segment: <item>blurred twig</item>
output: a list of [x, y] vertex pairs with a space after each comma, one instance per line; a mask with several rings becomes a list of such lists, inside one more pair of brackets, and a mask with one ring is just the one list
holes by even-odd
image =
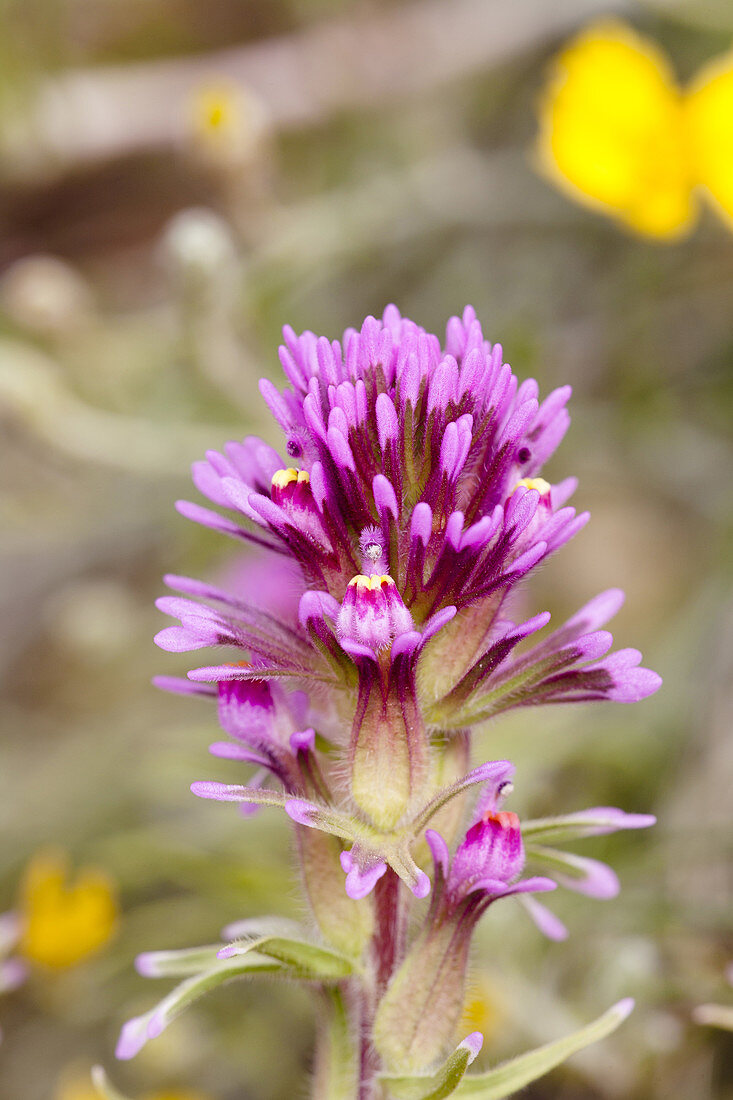
[[65, 162], [82, 161], [178, 144], [186, 137], [187, 107], [193, 92], [205, 82], [229, 79], [247, 88], [264, 106], [273, 127], [288, 129], [320, 123], [337, 112], [370, 107], [404, 97], [416, 96], [483, 69], [490, 69], [569, 30], [592, 15], [627, 9], [624, 0], [608, 3], [597, 0], [528, 0], [509, 6], [502, 0], [416, 0], [399, 8], [360, 16], [358, 11], [327, 23], [317, 24], [300, 33], [198, 57], [68, 72], [39, 89], [32, 125], [15, 135], [18, 143], [31, 142]]
[[75, 458], [121, 469], [150, 478], [177, 477], [190, 461], [205, 451], [214, 439], [238, 437], [242, 428], [196, 424], [154, 422], [93, 407], [83, 402], [64, 386], [52, 360], [28, 345], [10, 340], [0, 341], [0, 411], [18, 418], [32, 433], [62, 452]]

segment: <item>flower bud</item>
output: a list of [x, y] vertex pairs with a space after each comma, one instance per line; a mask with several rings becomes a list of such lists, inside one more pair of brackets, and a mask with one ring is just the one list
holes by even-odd
[[394, 581], [390, 576], [385, 574], [369, 576], [358, 574], [349, 582], [337, 621], [339, 634], [349, 640], [368, 647], [376, 653], [388, 646], [394, 638], [413, 629], [412, 616], [404, 604]]
[[271, 486], [271, 501], [283, 510], [291, 523], [312, 541], [326, 549], [331, 549], [331, 543], [324, 529], [322, 518], [315, 501], [310, 483], [310, 477], [307, 471], [289, 467], [275, 472], [272, 477]]
[[491, 880], [497, 883], [509, 883], [523, 871], [525, 860], [519, 818], [515, 813], [507, 811], [497, 812], [488, 809], [477, 822], [469, 828], [464, 840], [459, 846], [452, 861], [447, 886], [448, 895], [454, 903], [469, 893], [482, 881]]

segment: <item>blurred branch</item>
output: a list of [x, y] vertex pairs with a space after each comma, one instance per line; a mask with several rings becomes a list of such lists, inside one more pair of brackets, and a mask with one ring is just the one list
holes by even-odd
[[48, 152], [66, 162], [104, 158], [156, 147], [175, 145], [185, 139], [190, 99], [197, 88], [214, 80], [236, 81], [262, 102], [273, 127], [285, 129], [316, 125], [335, 113], [387, 104], [404, 97], [417, 96], [483, 69], [490, 69], [567, 32], [591, 16], [629, 6], [622, 0], [607, 4], [592, 0], [528, 0], [509, 6], [502, 0], [417, 0], [387, 12], [363, 14], [353, 11], [338, 20], [314, 26], [298, 34], [197, 57], [67, 72], [40, 88], [31, 123], [13, 136], [23, 152]]
[[170, 424], [127, 416], [90, 406], [65, 388], [52, 360], [28, 345], [4, 339], [0, 344], [0, 413], [16, 417], [33, 435], [74, 458], [120, 469], [150, 478], [165, 476], [178, 477], [190, 461], [201, 454], [218, 438], [238, 438], [242, 428], [208, 425], [200, 423], [194, 425]]
[[487, 156], [458, 145], [397, 170], [378, 172], [353, 185], [335, 188], [292, 206], [275, 208], [263, 217], [256, 231], [260, 244], [248, 259], [254, 270], [281, 266], [284, 277], [295, 283], [307, 274], [309, 279], [318, 278], [319, 267], [325, 278], [329, 275], [327, 264], [347, 263], [386, 236], [393, 245], [456, 226], [507, 228], [532, 225], [568, 228], [579, 221], [581, 216], [568, 204], [559, 204], [555, 195], [528, 172], [524, 152], [504, 149]]

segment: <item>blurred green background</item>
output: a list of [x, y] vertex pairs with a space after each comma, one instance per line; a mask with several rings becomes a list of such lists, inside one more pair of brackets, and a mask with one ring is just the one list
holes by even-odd
[[653, 832], [586, 842], [583, 852], [610, 857], [624, 884], [620, 899], [604, 903], [564, 895], [555, 906], [572, 930], [566, 944], [548, 945], [509, 908], [484, 921], [476, 954], [474, 1018], [487, 1033], [484, 1065], [570, 1030], [626, 994], [637, 997], [637, 1011], [620, 1032], [525, 1093], [536, 1100], [723, 1100], [733, 1096], [731, 1035], [690, 1022], [696, 1003], [730, 999], [723, 973], [733, 951], [731, 792], [731, 415], [733, 411], [733, 235], [709, 213], [688, 239], [664, 246], [630, 236], [552, 190], [531, 169], [537, 98], [548, 61], [570, 34], [604, 11], [619, 14], [665, 47], [682, 79], [731, 46], [733, 11], [728, 0], [604, 4], [587, 0], [207, 0], [3, 0], [0, 38], [0, 668], [4, 682], [0, 760], [0, 909], [13, 910], [27, 860], [50, 842], [66, 847], [74, 864], [102, 867], [119, 884], [121, 915], [117, 935], [98, 955], [60, 973], [34, 966], [26, 984], [0, 998], [0, 1096], [9, 1100], [87, 1100], [73, 1080], [100, 1059], [131, 1098], [194, 1090], [207, 1100], [263, 1100], [305, 1096], [313, 1022], [306, 993], [276, 984], [234, 984], [200, 1004], [127, 1066], [113, 1065], [113, 1044], [123, 1019], [150, 1006], [166, 986], [138, 978], [131, 963], [138, 950], [212, 942], [226, 921], [266, 912], [298, 913], [285, 823], [269, 809], [246, 821], [231, 807], [199, 803], [187, 791], [192, 778], [238, 778], [235, 765], [207, 757], [214, 715], [199, 702], [159, 695], [148, 683], [155, 672], [182, 673], [188, 662], [157, 651], [150, 640], [163, 621], [153, 607], [165, 571], [214, 577], [236, 566], [236, 550], [177, 516], [172, 502], [189, 495], [188, 465], [206, 449], [255, 431], [276, 440], [255, 385], [262, 372], [276, 378], [278, 329], [285, 322], [332, 336], [390, 302], [434, 332], [469, 301], [518, 374], [538, 377], [542, 390], [572, 382], [574, 426], [548, 470], [552, 480], [579, 475], [578, 505], [593, 510], [592, 524], [542, 572], [527, 600], [559, 619], [603, 588], [620, 584], [629, 598], [613, 630], [620, 645], [638, 645], [666, 681], [662, 693], [639, 705], [521, 711], [486, 729], [476, 754], [513, 757], [518, 765], [516, 808], [536, 815], [607, 803], [660, 816]]

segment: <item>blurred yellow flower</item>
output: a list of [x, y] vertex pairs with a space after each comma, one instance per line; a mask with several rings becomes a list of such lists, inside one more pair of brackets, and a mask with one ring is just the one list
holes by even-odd
[[[74, 1073], [63, 1075], [61, 1081], [54, 1094], [54, 1100], [100, 1100], [101, 1094], [92, 1082], [88, 1073], [72, 1072]], [[174, 1089], [154, 1092], [146, 1094], [143, 1100], [211, 1100], [199, 1092]]]
[[88, 1076], [77, 1076], [63, 1079], [54, 1094], [54, 1100], [100, 1100], [100, 1094], [92, 1083]]
[[485, 1040], [491, 1040], [497, 1031], [502, 1017], [499, 994], [483, 976], [476, 983], [466, 998], [460, 1028], [462, 1036], [477, 1030], [483, 1035]]
[[574, 199], [619, 221], [637, 233], [662, 240], [678, 238], [691, 228], [697, 216], [696, 188], [702, 190], [725, 220], [733, 221], [733, 52], [705, 66], [687, 90], [680, 89], [667, 59], [655, 44], [620, 22], [603, 20], [582, 31], [554, 60], [539, 105], [540, 128], [537, 147], [539, 170]]
[[104, 872], [91, 868], [80, 870], [74, 882], [68, 883], [69, 862], [63, 851], [47, 850], [37, 854], [28, 865], [21, 886], [21, 894], [18, 909], [22, 930], [19, 948], [22, 955], [31, 961], [56, 970], [71, 967], [95, 952], [109, 940], [116, 928], [118, 909], [114, 885]]
[[238, 89], [233, 85], [223, 84], [202, 86], [195, 94], [192, 103], [194, 125], [197, 133], [204, 135], [224, 135], [238, 129], [242, 122], [242, 100]]
[[201, 85], [193, 90], [190, 101], [190, 126], [195, 147], [204, 158], [222, 164], [245, 161], [253, 155], [264, 125], [263, 112], [260, 104], [244, 87], [234, 82], [219, 80]]
[[156, 1092], [146, 1096], [143, 1100], [209, 1100], [204, 1095], [198, 1092], [175, 1090], [173, 1091]]

